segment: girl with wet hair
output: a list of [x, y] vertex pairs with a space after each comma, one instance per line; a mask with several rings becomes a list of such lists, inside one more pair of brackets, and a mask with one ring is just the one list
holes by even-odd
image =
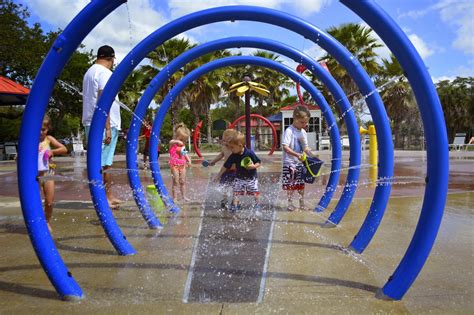
[[43, 177], [54, 174], [55, 164], [51, 162], [54, 156], [67, 154], [67, 148], [56, 139], [47, 133], [51, 130], [51, 121], [48, 115], [45, 115], [42, 125], [38, 154], [38, 176], [40, 187], [43, 192], [45, 200], [44, 203], [45, 216], [49, 231], [51, 232], [52, 230], [50, 223], [53, 211], [55, 184], [53, 180], [47, 178], [43, 179]]
[[175, 126], [173, 138], [170, 142], [170, 146], [169, 153], [170, 157], [169, 162], [171, 172], [172, 182], [172, 198], [176, 201], [177, 193], [177, 187], [179, 187], [183, 201], [189, 201], [189, 199], [186, 195], [186, 167], [191, 165], [191, 160], [187, 152], [185, 147], [185, 143], [190, 135], [190, 131], [183, 122]]

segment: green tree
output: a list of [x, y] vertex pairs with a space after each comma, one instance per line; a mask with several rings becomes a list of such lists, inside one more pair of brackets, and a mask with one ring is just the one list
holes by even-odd
[[[274, 108], [275, 105], [279, 103], [285, 98], [289, 96], [290, 92], [289, 88], [294, 87], [294, 82], [279, 72], [271, 69], [260, 67], [251, 67], [251, 72], [255, 82], [263, 84], [267, 87], [271, 94], [267, 98], [257, 93], [253, 93], [257, 107], [257, 112], [263, 116], [269, 115], [280, 108]], [[266, 58], [279, 63], [283, 63], [279, 55], [265, 51], [258, 51], [253, 54], [254, 56]], [[265, 110], [263, 105], [264, 101], [267, 103], [267, 110]]]
[[120, 90], [119, 95], [119, 100], [126, 105], [131, 108], [135, 108], [141, 96], [144, 91], [148, 86], [152, 79], [159, 71], [150, 66], [143, 66], [138, 69], [133, 71], [127, 78]]
[[[194, 116], [193, 128], [195, 128], [203, 115], [206, 119], [206, 126], [208, 143], [211, 143], [212, 135], [212, 124], [211, 105], [218, 102], [222, 93], [221, 83], [225, 75], [225, 69], [218, 69], [204, 75], [197, 79], [186, 89], [185, 94], [190, 108]], [[214, 60], [229, 56], [231, 54], [225, 50], [223, 51], [218, 51], [204, 55], [188, 64], [185, 69], [185, 73], [188, 73], [197, 68]]]
[[389, 59], [382, 59], [382, 68], [376, 85], [385, 86], [380, 93], [386, 110], [391, 123], [392, 131], [394, 135], [394, 142], [395, 148], [407, 148], [408, 144], [414, 142], [422, 136], [421, 120], [418, 108], [411, 88], [407, 80], [403, 75], [403, 69], [393, 54]]
[[473, 136], [474, 116], [474, 77], [458, 77], [452, 81], [444, 80], [437, 83], [437, 90], [443, 109], [449, 141], [451, 144], [456, 134], [458, 132], [468, 133], [469, 136]]
[[47, 45], [47, 35], [44, 34], [40, 24], [36, 23], [31, 26], [28, 25], [27, 20], [31, 15], [27, 8], [10, 0], [0, 0], [0, 36], [1, 40], [0, 51], [0, 75], [8, 77], [15, 81], [27, 86], [31, 86], [32, 82], [39, 67], [49, 48]]
[[[27, 19], [31, 16], [28, 9], [22, 5], [9, 0], [0, 0], [0, 38], [2, 38], [2, 45], [0, 45], [0, 74], [29, 87], [33, 84], [37, 72], [52, 44], [61, 31], [49, 32], [45, 34], [39, 24], [28, 25]], [[49, 102], [48, 112], [52, 119], [53, 128], [56, 137], [66, 137], [77, 130], [80, 126], [72, 125], [68, 121], [66, 125], [73, 129], [58, 127], [63, 124], [63, 119], [66, 114], [73, 115], [70, 117], [80, 117], [82, 110], [81, 98], [78, 92], [82, 84], [82, 76], [90, 65], [92, 58], [91, 53], [83, 53], [76, 51], [72, 56], [60, 76], [58, 82], [54, 88]], [[18, 132], [11, 130], [15, 134], [3, 135], [9, 138], [18, 138]], [[19, 123], [9, 122], [13, 125], [19, 125]], [[70, 86], [76, 87], [71, 90]], [[61, 82], [66, 82], [66, 85]]]
[[[167, 71], [162, 69], [171, 61], [184, 52], [196, 46], [195, 44], [191, 44], [188, 39], [182, 39], [174, 38], [167, 41], [162, 45], [158, 47], [148, 54], [147, 58], [158, 71]], [[172, 88], [186, 74], [182, 71], [178, 71], [173, 74], [169, 73], [169, 79], [162, 89], [156, 94], [155, 100], [157, 103], [161, 103]], [[174, 101], [170, 109], [172, 126], [175, 126], [178, 122], [177, 118], [180, 109], [186, 105], [186, 96], [182, 92]]]
[[[383, 45], [373, 36], [373, 30], [369, 27], [354, 23], [349, 23], [338, 26], [329, 27], [326, 31], [347, 48], [354, 57], [358, 60], [369, 76], [374, 77], [380, 73], [380, 66], [377, 62], [378, 57], [375, 50]], [[355, 104], [363, 104], [363, 102], [356, 102], [364, 98], [358, 91], [357, 86], [347, 71], [329, 54], [326, 54], [319, 60], [325, 62], [330, 70], [331, 74], [342, 87], [349, 100], [354, 107], [354, 112], [360, 116], [363, 110], [363, 107]], [[322, 87], [321, 83], [317, 79], [313, 78], [313, 80], [319, 87], [330, 104], [336, 101], [330, 95], [326, 88]]]

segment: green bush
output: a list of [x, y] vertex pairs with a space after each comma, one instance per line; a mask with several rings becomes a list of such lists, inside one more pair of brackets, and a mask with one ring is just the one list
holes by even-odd
[[200, 151], [203, 152], [219, 152], [221, 150], [221, 146], [218, 144], [213, 144], [203, 143], [205, 144], [201, 144]]

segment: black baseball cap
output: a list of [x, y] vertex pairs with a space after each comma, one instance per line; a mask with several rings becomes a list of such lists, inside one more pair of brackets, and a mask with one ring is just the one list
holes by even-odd
[[97, 54], [97, 58], [107, 58], [111, 57], [115, 58], [115, 53], [114, 49], [110, 46], [106, 45], [99, 47]]

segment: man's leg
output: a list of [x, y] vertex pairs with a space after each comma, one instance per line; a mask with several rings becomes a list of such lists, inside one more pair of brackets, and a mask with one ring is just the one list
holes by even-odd
[[114, 202], [114, 197], [111, 190], [112, 182], [112, 178], [111, 173], [107, 172], [111, 169], [111, 166], [104, 166], [102, 169], [103, 175], [103, 179], [105, 187], [107, 200], [111, 209], [115, 209], [119, 206]]
[[107, 198], [110, 206], [111, 205], [122, 203], [123, 201], [115, 197], [112, 192], [112, 188], [113, 182], [111, 173], [109, 172], [111, 168], [113, 163], [113, 159], [118, 138], [118, 130], [115, 128], [111, 128], [112, 139], [109, 145], [102, 144], [102, 159], [103, 177], [106, 189]]

